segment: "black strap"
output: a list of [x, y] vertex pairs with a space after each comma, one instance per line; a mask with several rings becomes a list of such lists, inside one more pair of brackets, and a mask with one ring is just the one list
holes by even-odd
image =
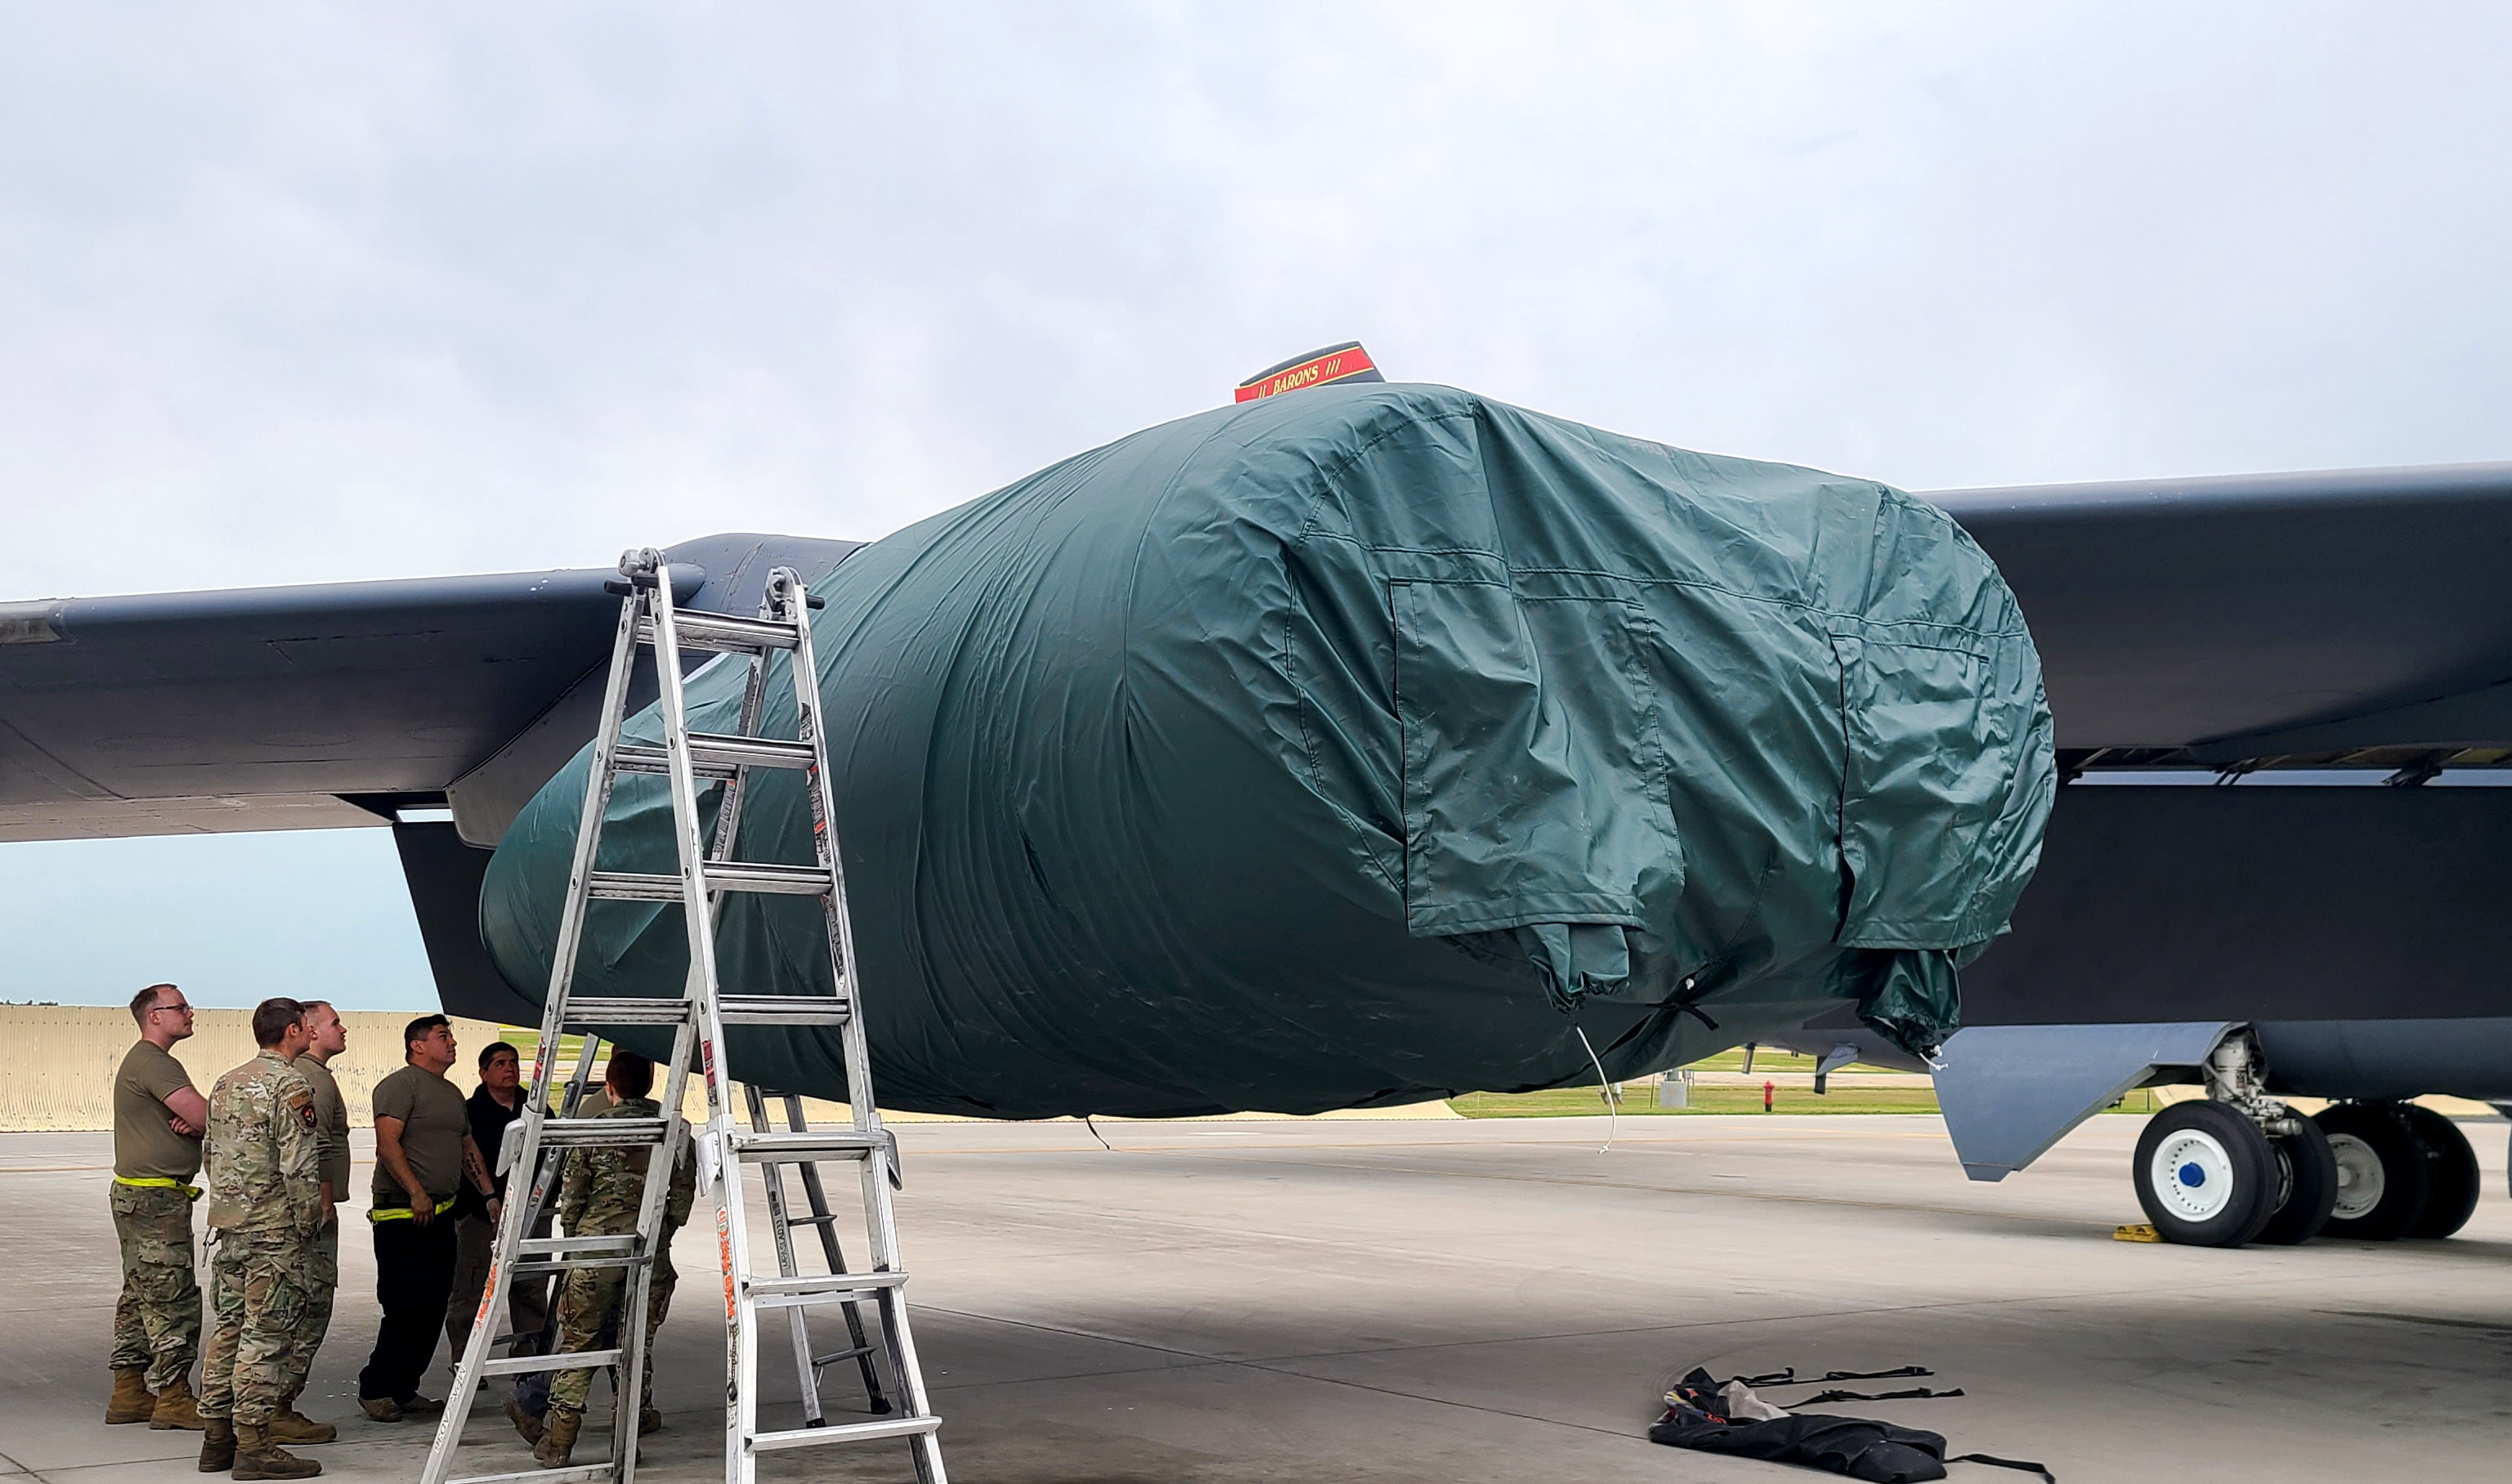
[[1922, 1387], [1877, 1393], [1869, 1393], [1839, 1389], [1827, 1390], [1792, 1403], [1790, 1407], [1804, 1407], [1842, 1401], [1865, 1401], [1910, 1399], [1954, 1398], [1966, 1395], [1962, 1388], [1940, 1390]]
[[[1819, 1377], [1798, 1378], [1792, 1367], [1775, 1373], [1732, 1379], [1750, 1387], [1759, 1388], [1856, 1380], [1913, 1378], [1937, 1375], [1932, 1369], [1915, 1365], [1872, 1372], [1829, 1371]], [[1730, 1383], [1716, 1383], [1721, 1386]]]
[[2034, 1462], [2014, 1460], [1979, 1453], [1973, 1453], [1946, 1458], [1945, 1463], [1976, 1463], [2038, 1474], [2048, 1484], [2057, 1484], [2056, 1477], [2046, 1465]]

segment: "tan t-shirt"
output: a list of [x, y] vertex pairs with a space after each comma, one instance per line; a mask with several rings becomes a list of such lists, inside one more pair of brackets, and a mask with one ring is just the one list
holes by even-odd
[[330, 1183], [336, 1200], [347, 1200], [351, 1173], [350, 1127], [344, 1101], [336, 1082], [322, 1061], [310, 1054], [299, 1055], [291, 1065], [304, 1077], [313, 1092], [318, 1114], [317, 1133], [322, 1152], [319, 1178]]
[[[402, 1120], [401, 1147], [413, 1176], [439, 1203], [455, 1193], [462, 1180], [462, 1142], [469, 1132], [467, 1102], [449, 1080], [412, 1064], [377, 1082], [372, 1105], [375, 1117], [393, 1117]], [[379, 1158], [373, 1178], [373, 1204], [380, 1208], [407, 1207], [409, 1196]]]
[[180, 1063], [167, 1050], [143, 1039], [135, 1044], [121, 1063], [113, 1087], [115, 1175], [130, 1179], [160, 1178], [188, 1182], [202, 1167], [202, 1139], [176, 1134], [168, 1123], [171, 1113], [163, 1099], [194, 1085]]

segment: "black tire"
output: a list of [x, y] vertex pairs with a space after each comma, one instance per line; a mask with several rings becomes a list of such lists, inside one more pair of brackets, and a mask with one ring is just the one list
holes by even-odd
[[2401, 1106], [2400, 1113], [2427, 1152], [2431, 1190], [2424, 1210], [2404, 1234], [2410, 1239], [2438, 1239], [2452, 1236], [2464, 1226], [2474, 1212], [2482, 1187], [2482, 1176], [2474, 1151], [2464, 1135], [2450, 1118], [2429, 1109], [2411, 1104]]
[[2223, 1247], [2239, 1246], [2254, 1238], [2277, 1206], [2283, 1176], [2267, 1138], [2251, 1119], [2223, 1106], [2201, 1100], [2173, 1104], [2150, 1118], [2138, 1144], [2133, 1172], [2139, 1201], [2160, 1235], [2176, 1243]]
[[2335, 1152], [2325, 1132], [2312, 1119], [2296, 1117], [2297, 1132], [2270, 1138], [2286, 1175], [2284, 1200], [2253, 1239], [2261, 1244], [2289, 1245], [2304, 1242], [2319, 1234], [2333, 1214], [2337, 1191], [2337, 1167]]
[[2330, 1237], [2359, 1240], [2391, 1240], [2406, 1234], [2423, 1214], [2433, 1184], [2426, 1149], [2392, 1103], [2335, 1104], [2314, 1117], [2331, 1141], [2341, 1171], [2335, 1208], [2322, 1234]]

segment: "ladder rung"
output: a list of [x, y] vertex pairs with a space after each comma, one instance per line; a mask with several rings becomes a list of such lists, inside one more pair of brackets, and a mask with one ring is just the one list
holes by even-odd
[[579, 1269], [594, 1269], [641, 1266], [646, 1259], [632, 1254], [601, 1254], [588, 1256], [534, 1260], [518, 1260], [512, 1270], [519, 1281], [559, 1274]]
[[821, 1213], [812, 1215], [787, 1218], [786, 1225], [790, 1228], [798, 1228], [835, 1225], [844, 1218], [836, 1213]]
[[812, 1363], [815, 1368], [825, 1367], [836, 1363], [876, 1353], [880, 1347], [872, 1343], [862, 1346], [812, 1356]]
[[[710, 889], [820, 896], [834, 890], [834, 874], [825, 867], [733, 862], [708, 862], [703, 869], [705, 882]], [[677, 900], [677, 885], [673, 894]]]
[[[704, 867], [704, 879], [709, 889], [821, 896], [834, 889], [833, 873], [822, 867], [714, 861]], [[681, 901], [682, 878], [658, 874], [599, 871], [591, 874], [588, 893], [596, 899], [616, 900]]]
[[574, 1236], [524, 1237], [518, 1247], [518, 1254], [525, 1256], [539, 1254], [580, 1254], [602, 1250], [632, 1252], [639, 1243], [639, 1236], [633, 1232], [610, 1234]]
[[662, 1117], [637, 1117], [551, 1118], [541, 1120], [540, 1142], [543, 1148], [590, 1148], [660, 1145], [669, 1127]]
[[683, 893], [682, 879], [677, 876], [640, 873], [598, 871], [591, 874], [588, 883], [588, 895], [595, 899], [615, 900], [681, 901]]
[[615, 1347], [574, 1352], [543, 1353], [488, 1359], [479, 1367], [482, 1375], [498, 1375], [606, 1367], [617, 1363], [622, 1357], [622, 1349]]
[[[756, 653], [771, 649], [792, 649], [798, 645], [797, 624], [676, 608], [672, 616], [679, 648]], [[652, 620], [641, 619], [635, 636], [640, 644], [651, 644], [656, 642]]]
[[446, 1484], [573, 1484], [577, 1481], [609, 1479], [612, 1475], [611, 1465], [608, 1461], [597, 1464], [580, 1464], [555, 1469], [538, 1469], [452, 1478]]
[[718, 1000], [720, 1021], [726, 1025], [766, 1025], [842, 1026], [851, 1017], [851, 1003], [844, 997], [725, 996]]
[[762, 1133], [736, 1130], [732, 1136], [736, 1158], [749, 1163], [805, 1163], [825, 1159], [859, 1159], [867, 1157], [874, 1149], [887, 1147], [886, 1135], [867, 1135], [844, 1129], [827, 1131], [778, 1132]]
[[934, 1416], [918, 1416], [862, 1423], [755, 1433], [748, 1443], [753, 1453], [790, 1450], [822, 1445], [868, 1441], [927, 1434], [938, 1430], [942, 1419]]
[[[807, 769], [817, 762], [814, 748], [805, 741], [694, 732], [687, 735], [688, 750], [693, 775], [708, 778], [729, 777], [738, 766]], [[620, 773], [662, 774], [668, 769], [668, 752], [664, 748], [623, 743], [613, 751], [612, 768]]]
[[751, 1277], [742, 1284], [753, 1299], [792, 1298], [830, 1301], [866, 1297], [880, 1291], [904, 1287], [908, 1274], [895, 1270]]
[[[668, 773], [668, 754], [663, 749], [624, 743], [614, 749], [611, 765], [616, 774], [664, 775]], [[694, 777], [702, 779], [722, 779], [730, 777], [734, 771], [732, 767], [707, 764], [693, 759], [691, 768]]]
[[[680, 1025], [688, 1019], [691, 1003], [687, 999], [633, 996], [570, 996], [562, 1010], [562, 1027], [575, 1028], [646, 1025]], [[677, 879], [657, 879], [674, 880], [673, 897], [678, 899]]]

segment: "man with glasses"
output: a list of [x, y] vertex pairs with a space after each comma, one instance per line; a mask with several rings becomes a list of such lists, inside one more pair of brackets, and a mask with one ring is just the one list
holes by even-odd
[[130, 1003], [140, 1036], [122, 1061], [113, 1087], [115, 1163], [109, 1200], [122, 1262], [123, 1283], [115, 1313], [111, 1361], [114, 1385], [105, 1419], [108, 1424], [148, 1423], [154, 1429], [204, 1429], [188, 1381], [198, 1351], [202, 1322], [201, 1296], [195, 1272], [190, 1203], [202, 1192], [190, 1183], [203, 1164], [202, 1139], [209, 1106], [170, 1048], [193, 1034], [193, 1010], [177, 985], [155, 984], [139, 992]]

